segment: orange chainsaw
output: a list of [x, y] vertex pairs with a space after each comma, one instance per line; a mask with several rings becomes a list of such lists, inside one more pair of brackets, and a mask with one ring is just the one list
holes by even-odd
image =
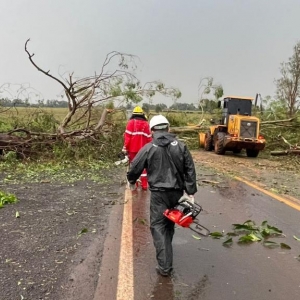
[[168, 209], [164, 212], [164, 216], [175, 223], [183, 227], [188, 228], [200, 235], [205, 236], [209, 236], [210, 232], [207, 228], [200, 224], [196, 218], [202, 210], [202, 207], [198, 204], [194, 203], [194, 204], [188, 201], [185, 201], [180, 203], [173, 208], [172, 209]]

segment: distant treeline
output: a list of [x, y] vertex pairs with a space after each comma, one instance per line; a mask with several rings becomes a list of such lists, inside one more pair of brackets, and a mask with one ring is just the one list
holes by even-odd
[[[0, 98], [0, 106], [5, 107], [39, 107], [62, 108], [68, 108], [68, 102], [63, 100], [39, 100], [35, 103], [32, 103], [27, 100], [15, 99], [11, 100], [7, 98]], [[175, 103], [168, 107], [165, 103], [155, 104], [143, 103], [140, 104], [145, 112], [153, 111], [160, 112], [169, 109], [173, 110], [194, 111], [199, 110], [199, 107], [197, 107], [193, 104], [189, 103]], [[205, 110], [209, 110], [216, 109], [217, 105], [216, 101], [210, 100], [204, 100], [202, 105]], [[134, 108], [137, 104], [131, 102], [117, 108], [123, 108], [129, 110]], [[113, 101], [105, 105], [110, 108], [114, 107]]]
[[37, 103], [30, 103], [29, 100], [14, 99], [12, 100], [5, 98], [0, 98], [0, 106], [5, 107], [45, 107], [60, 108], [64, 108], [68, 107], [68, 103], [67, 101], [59, 100], [38, 100]]
[[157, 112], [160, 112], [167, 109], [182, 110], [197, 110], [197, 108], [193, 105], [195, 104], [183, 103], [177, 103], [173, 104], [169, 107], [165, 104], [153, 104], [143, 103], [142, 107], [145, 112], [150, 112], [148, 111], [153, 110]]
[[[146, 103], [145, 102], [142, 106], [143, 110], [147, 112], [151, 110], [153, 110], [157, 112], [160, 112], [167, 109], [174, 110], [191, 111], [195, 111], [199, 110], [199, 107], [194, 105], [195, 104], [187, 103], [175, 103], [168, 107], [164, 104], [159, 104], [153, 105]], [[208, 111], [210, 112], [217, 108], [217, 101], [213, 100], [204, 99], [201, 103], [202, 107], [204, 111]]]

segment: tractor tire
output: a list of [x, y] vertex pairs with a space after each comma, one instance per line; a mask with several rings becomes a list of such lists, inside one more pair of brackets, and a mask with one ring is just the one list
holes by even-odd
[[207, 132], [205, 135], [204, 145], [204, 149], [207, 151], [212, 151], [213, 149], [213, 137], [210, 132]]
[[233, 152], [235, 154], [240, 154], [242, 150], [243, 149], [234, 149]]
[[254, 158], [258, 156], [259, 152], [259, 150], [253, 149], [246, 149], [247, 158], [248, 157], [254, 157]]
[[215, 144], [215, 153], [219, 155], [224, 155], [226, 151], [224, 147], [225, 137], [226, 134], [223, 132], [218, 132], [216, 137]]

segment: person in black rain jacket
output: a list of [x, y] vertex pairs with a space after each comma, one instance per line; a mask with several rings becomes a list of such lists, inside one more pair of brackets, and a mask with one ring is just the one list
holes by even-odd
[[156, 256], [158, 264], [156, 268], [159, 273], [164, 276], [169, 276], [173, 268], [173, 256], [172, 241], [174, 233], [174, 223], [165, 217], [163, 214], [166, 209], [172, 208], [180, 202], [187, 200], [194, 203], [194, 195], [197, 191], [196, 174], [193, 159], [188, 149], [184, 143], [177, 140], [174, 134], [169, 133], [169, 122], [163, 115], [156, 115], [150, 121], [150, 126], [153, 136], [153, 140], [142, 148], [138, 153], [134, 159], [127, 175], [128, 181], [133, 190], [136, 181], [140, 176], [144, 168], [147, 169], [149, 189], [151, 191], [150, 206], [150, 227], [156, 252]]

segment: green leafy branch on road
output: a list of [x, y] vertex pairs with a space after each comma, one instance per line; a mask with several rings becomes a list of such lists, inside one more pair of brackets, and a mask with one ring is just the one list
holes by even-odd
[[17, 202], [17, 197], [15, 195], [8, 193], [4, 192], [0, 190], [0, 208], [3, 208], [5, 204], [9, 204]]
[[88, 230], [87, 228], [84, 228], [78, 232], [77, 237], [78, 238], [84, 234], [85, 234], [89, 231]]
[[233, 243], [233, 237], [238, 236], [238, 243], [243, 244], [251, 243], [256, 242], [262, 242], [263, 246], [270, 248], [274, 248], [279, 246], [284, 249], [291, 249], [291, 247], [284, 243], [278, 243], [269, 240], [269, 238], [280, 237], [285, 237], [281, 230], [274, 226], [269, 225], [267, 221], [263, 221], [259, 226], [255, 224], [255, 222], [251, 220], [247, 220], [242, 224], [233, 224], [233, 232], [229, 232], [225, 235], [220, 232], [213, 232], [209, 235], [213, 238], [218, 239], [225, 237], [227, 239], [223, 243], [224, 246], [231, 246]]

